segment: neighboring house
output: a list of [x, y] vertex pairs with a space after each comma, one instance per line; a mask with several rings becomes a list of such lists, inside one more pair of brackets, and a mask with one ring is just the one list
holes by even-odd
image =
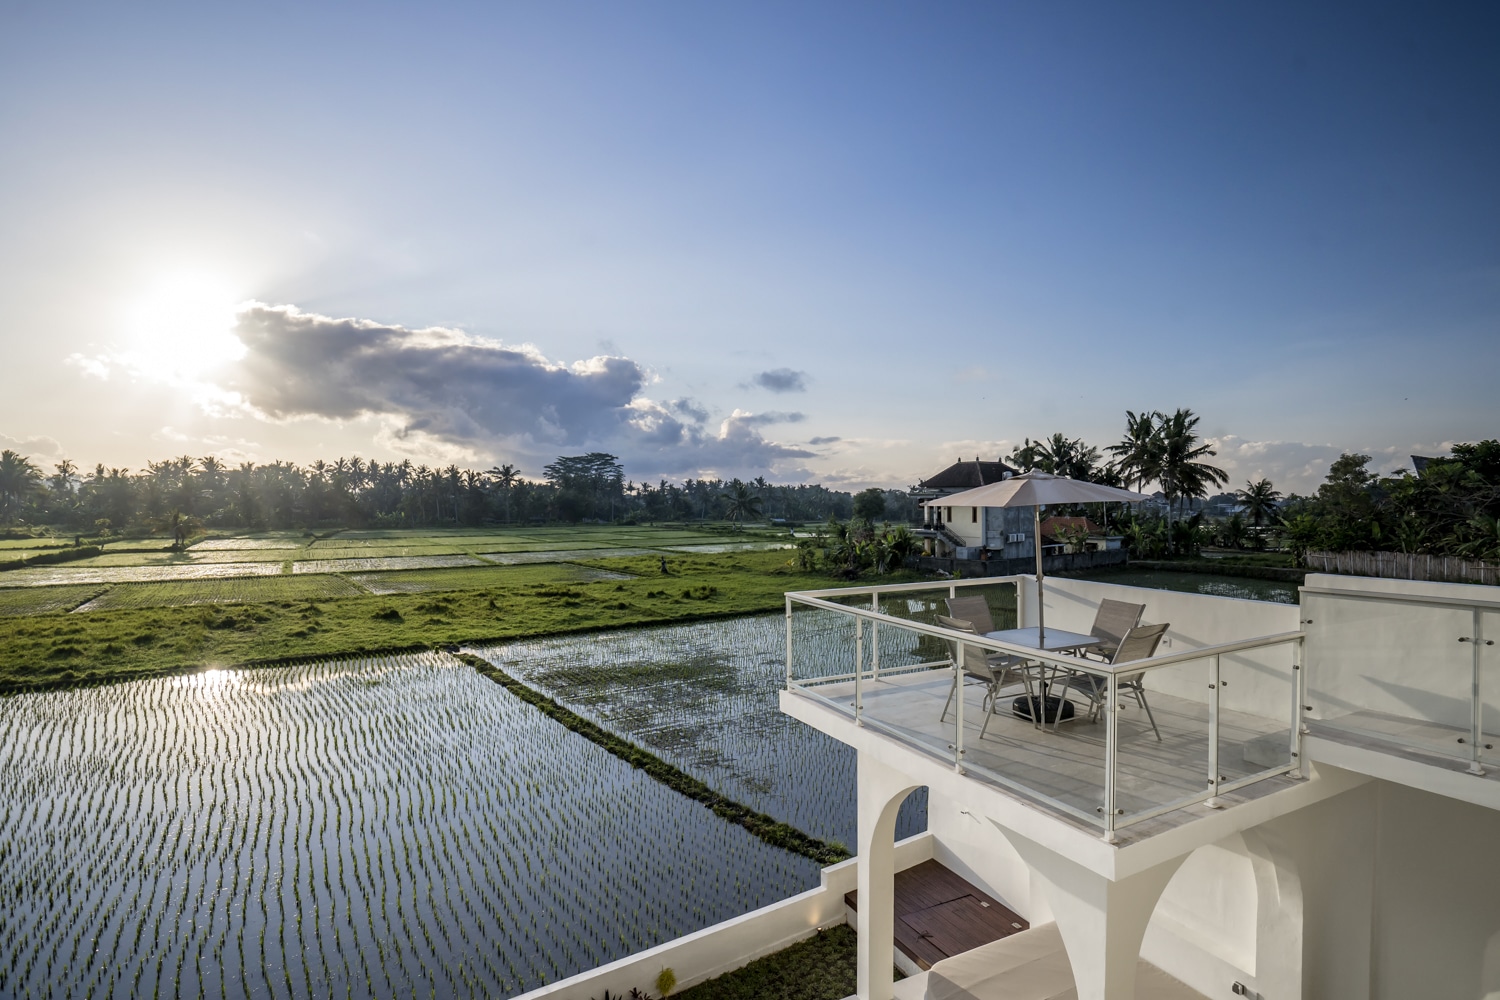
[[1044, 555], [1080, 552], [1073, 539], [1080, 528], [1088, 533], [1081, 551], [1099, 551], [1121, 548], [1122, 536], [1108, 536], [1103, 529], [1086, 517], [1064, 516], [1055, 516], [1044, 519], [1041, 523]]
[[1032, 544], [1033, 521], [1030, 509], [1007, 509], [945, 506], [941, 502], [943, 497], [1001, 481], [1015, 475], [1017, 471], [1002, 461], [984, 461], [977, 458], [970, 461], [961, 460], [912, 487], [908, 494], [923, 506], [924, 524], [915, 534], [923, 538], [932, 555], [953, 556], [959, 548], [973, 550], [963, 555], [968, 558], [978, 558], [982, 549], [993, 558], [1022, 558], [1034, 555]]

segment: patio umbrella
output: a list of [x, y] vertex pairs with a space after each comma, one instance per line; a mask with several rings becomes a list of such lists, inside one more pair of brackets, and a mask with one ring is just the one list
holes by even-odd
[[1140, 493], [1037, 471], [1015, 475], [1005, 480], [929, 501], [926, 505], [1010, 508], [1032, 506], [1034, 513], [1034, 539], [1038, 608], [1039, 641], [1045, 641], [1045, 629], [1043, 611], [1043, 562], [1040, 532], [1040, 507], [1045, 506], [1101, 502], [1141, 502], [1150, 498]]

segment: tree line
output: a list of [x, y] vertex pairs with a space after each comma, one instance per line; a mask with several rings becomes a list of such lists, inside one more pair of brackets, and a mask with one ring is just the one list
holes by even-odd
[[1327, 479], [1312, 497], [1291, 497], [1281, 506], [1282, 530], [1292, 552], [1374, 550], [1500, 560], [1500, 441], [1490, 439], [1453, 446], [1451, 455], [1427, 460], [1419, 470], [1400, 470], [1384, 476], [1369, 469], [1370, 455], [1344, 454], [1332, 464]]
[[[329, 527], [427, 527], [593, 521], [751, 520], [768, 517], [797, 522], [851, 517], [856, 496], [817, 485], [776, 485], [759, 478], [749, 482], [703, 477], [653, 483], [629, 481], [617, 457], [603, 453], [560, 457], [545, 467], [542, 480], [527, 479], [511, 463], [479, 470], [339, 458], [302, 465], [286, 462], [228, 464], [214, 456], [169, 458], [134, 472], [101, 464], [86, 473], [65, 458], [46, 472], [17, 451], [0, 451], [0, 525], [42, 525], [90, 536], [148, 532], [178, 536], [201, 527], [253, 530]], [[884, 517], [887, 498], [894, 518], [907, 519], [904, 492], [876, 490]]]

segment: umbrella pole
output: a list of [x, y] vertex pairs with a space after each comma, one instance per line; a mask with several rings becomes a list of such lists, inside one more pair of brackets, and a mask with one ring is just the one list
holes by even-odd
[[1034, 515], [1034, 545], [1038, 609], [1039, 647], [1044, 648], [1045, 640], [1043, 585], [1043, 565], [1042, 542], [1040, 531], [1040, 505], [1035, 505], [1033, 509]]

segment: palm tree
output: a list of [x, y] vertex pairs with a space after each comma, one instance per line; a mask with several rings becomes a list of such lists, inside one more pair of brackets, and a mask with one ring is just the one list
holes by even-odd
[[759, 517], [762, 509], [762, 497], [751, 492], [749, 486], [736, 478], [732, 482], [729, 489], [723, 494], [727, 499], [727, 515], [731, 521], [735, 522], [736, 530], [741, 530], [741, 520], [746, 516]]
[[0, 452], [0, 515], [8, 522], [13, 516], [12, 509], [17, 509], [33, 494], [39, 490], [42, 480], [41, 471], [27, 458], [14, 451], [7, 449]]
[[1179, 409], [1170, 417], [1164, 418], [1159, 430], [1161, 438], [1160, 463], [1158, 477], [1169, 505], [1178, 504], [1189, 498], [1205, 496], [1210, 485], [1222, 485], [1228, 482], [1228, 475], [1223, 470], [1198, 460], [1216, 455], [1216, 450], [1209, 444], [1200, 444], [1195, 429], [1200, 419], [1188, 409]]
[[1278, 518], [1278, 505], [1283, 496], [1268, 479], [1263, 478], [1257, 482], [1247, 482], [1245, 489], [1237, 491], [1237, 498], [1246, 508], [1246, 512], [1255, 528], [1259, 529], [1264, 521], [1275, 523]]
[[1036, 467], [1046, 472], [1078, 480], [1091, 481], [1096, 471], [1099, 455], [1097, 448], [1089, 446], [1081, 439], [1067, 439], [1063, 433], [1054, 433], [1050, 438], [1033, 446], [1036, 450], [1033, 461]]
[[1145, 483], [1158, 478], [1160, 471], [1162, 442], [1160, 421], [1165, 422], [1163, 415], [1158, 412], [1142, 411], [1139, 415], [1132, 411], [1127, 411], [1127, 424], [1125, 437], [1115, 445], [1108, 446], [1106, 450], [1117, 457], [1116, 465], [1121, 476], [1128, 481], [1133, 478], [1136, 484], [1136, 491], [1140, 493]]
[[1013, 446], [1009, 460], [1023, 472], [1029, 472], [1038, 467], [1043, 455], [1043, 445], [1039, 442], [1033, 442], [1026, 436], [1023, 445]]

